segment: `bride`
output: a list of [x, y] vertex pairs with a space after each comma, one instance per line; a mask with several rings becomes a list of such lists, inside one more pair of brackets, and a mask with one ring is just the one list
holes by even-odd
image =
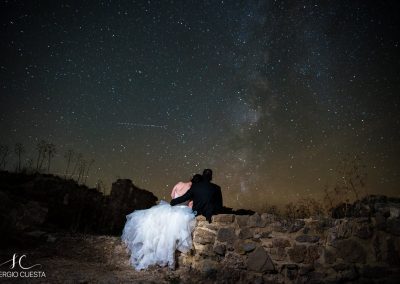
[[[195, 215], [190, 206], [190, 203], [186, 202], [177, 206], [172, 206], [165, 201], [161, 200], [159, 204], [144, 210], [137, 210], [127, 216], [127, 220], [122, 235], [122, 241], [126, 244], [130, 254], [130, 264], [137, 270], [145, 269], [151, 265], [168, 266], [173, 269], [175, 268], [175, 256], [174, 254], [176, 249], [184, 253], [189, 251], [192, 246], [192, 232], [195, 226]], [[172, 199], [181, 196], [195, 183], [201, 181], [201, 175], [195, 174], [189, 183], [179, 182], [172, 191], [171, 195]]]

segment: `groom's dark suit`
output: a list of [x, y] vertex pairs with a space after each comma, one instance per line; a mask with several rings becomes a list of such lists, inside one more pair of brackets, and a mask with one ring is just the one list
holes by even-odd
[[185, 194], [180, 197], [173, 199], [170, 204], [173, 206], [189, 200], [193, 200], [193, 211], [197, 211], [197, 215], [201, 215], [205, 216], [208, 221], [211, 222], [211, 216], [220, 213], [222, 209], [222, 198], [221, 189], [219, 186], [208, 181], [202, 181], [193, 185]]

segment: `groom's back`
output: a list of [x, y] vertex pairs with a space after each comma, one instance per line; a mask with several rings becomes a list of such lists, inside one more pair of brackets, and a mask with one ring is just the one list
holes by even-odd
[[216, 213], [217, 210], [219, 210], [218, 192], [221, 193], [219, 186], [216, 185], [207, 181], [203, 181], [196, 184], [192, 185], [193, 199], [194, 203], [193, 206], [193, 210], [199, 214], [203, 215], [210, 221], [212, 215]]

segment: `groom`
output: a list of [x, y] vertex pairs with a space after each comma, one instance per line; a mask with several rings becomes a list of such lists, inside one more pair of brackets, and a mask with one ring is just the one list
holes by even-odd
[[189, 200], [193, 200], [193, 211], [197, 212], [196, 216], [197, 215], [204, 215], [210, 224], [212, 215], [219, 214], [222, 210], [222, 195], [220, 186], [213, 183], [211, 183], [212, 177], [212, 169], [204, 169], [202, 177], [202, 181], [198, 183], [193, 184], [191, 188], [183, 195], [180, 197], [174, 199], [169, 203], [173, 206]]

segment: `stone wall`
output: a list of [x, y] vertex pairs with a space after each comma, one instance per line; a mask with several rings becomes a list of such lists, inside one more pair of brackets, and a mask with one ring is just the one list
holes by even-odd
[[202, 216], [197, 217], [197, 225], [193, 235], [193, 250], [189, 253], [179, 255], [179, 265], [190, 267], [202, 273], [213, 282], [224, 283], [338, 283], [346, 282], [379, 283], [396, 283], [400, 276], [400, 233], [399, 204], [380, 212], [371, 217], [336, 219], [331, 218], [286, 220], [270, 214], [239, 215], [225, 214], [213, 216], [212, 223], [208, 223]]

